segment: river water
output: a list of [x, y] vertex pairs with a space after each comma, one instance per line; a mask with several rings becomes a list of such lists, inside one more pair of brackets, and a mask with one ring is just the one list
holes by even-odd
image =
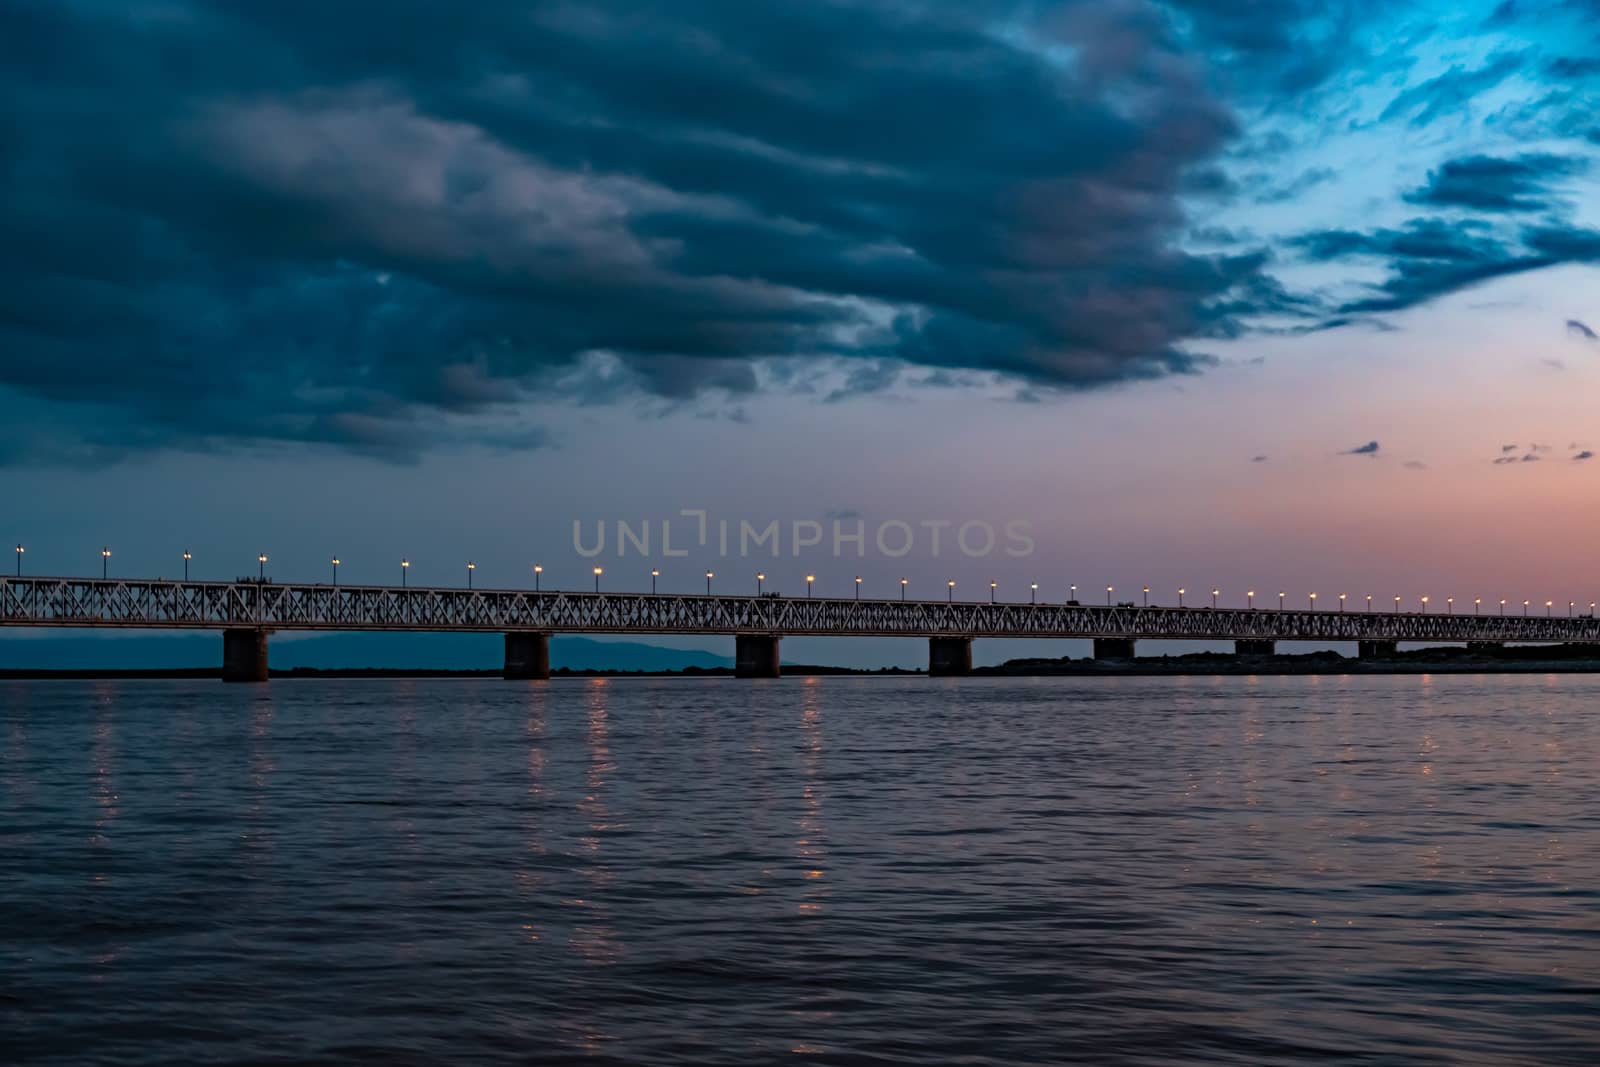
[[287, 680], [256, 687], [182, 681], [0, 682], [0, 1060], [9, 1063], [1096, 1063], [1600, 1063], [1600, 677], [1500, 677], [646, 680]]

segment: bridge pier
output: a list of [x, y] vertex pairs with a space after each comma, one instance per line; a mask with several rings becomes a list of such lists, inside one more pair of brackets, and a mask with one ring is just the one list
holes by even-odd
[[1093, 659], [1098, 660], [1109, 660], [1132, 659], [1136, 657], [1136, 643], [1135, 639], [1115, 638], [1095, 638], [1093, 642]]
[[735, 676], [739, 678], [780, 678], [780, 665], [779, 656], [780, 634], [736, 634], [736, 653]]
[[541, 632], [518, 631], [506, 633], [503, 675], [504, 679], [527, 680], [546, 680], [550, 677], [549, 654], [548, 648], [549, 634]]
[[930, 637], [929, 642], [929, 662], [928, 675], [933, 676], [962, 676], [970, 674], [972, 667], [972, 639], [961, 637]]
[[1235, 641], [1235, 654], [1242, 657], [1255, 656], [1270, 656], [1275, 655], [1275, 641], [1259, 639], [1241, 639]]
[[222, 681], [232, 683], [265, 683], [268, 679], [268, 632], [264, 629], [241, 629], [224, 629], [223, 634], [224, 649], [223, 654]]
[[1372, 640], [1358, 641], [1358, 658], [1362, 660], [1391, 658], [1396, 655], [1398, 642], [1394, 641]]

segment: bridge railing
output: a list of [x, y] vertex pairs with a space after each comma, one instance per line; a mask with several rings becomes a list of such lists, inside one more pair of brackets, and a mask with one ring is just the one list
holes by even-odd
[[1600, 620], [1590, 616], [1568, 617], [1149, 607], [622, 593], [228, 582], [24, 577], [0, 579], [0, 626], [28, 626], [214, 629], [249, 627], [282, 630], [526, 631], [575, 633], [654, 634], [676, 633], [891, 636], [1050, 637], [1210, 640], [1461, 642], [1600, 642]]

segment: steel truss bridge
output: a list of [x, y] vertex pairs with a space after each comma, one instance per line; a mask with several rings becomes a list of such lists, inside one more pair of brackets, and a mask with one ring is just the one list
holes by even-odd
[[993, 638], [1098, 638], [1200, 640], [1457, 642], [1600, 642], [1600, 620], [1592, 616], [1466, 614], [1103, 606], [1085, 605], [547, 591], [224, 582], [27, 577], [0, 579], [0, 626], [387, 631], [465, 631], [632, 634], [747, 634]]

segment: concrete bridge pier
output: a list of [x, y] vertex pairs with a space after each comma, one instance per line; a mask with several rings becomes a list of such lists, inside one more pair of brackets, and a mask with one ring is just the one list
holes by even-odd
[[225, 629], [222, 636], [224, 641], [222, 681], [232, 683], [265, 683], [268, 679], [268, 630], [255, 628]]
[[1132, 639], [1116, 638], [1096, 638], [1093, 642], [1093, 659], [1098, 660], [1109, 660], [1132, 659], [1136, 657], [1136, 641]]
[[929, 641], [929, 667], [928, 672], [930, 676], [961, 676], [970, 674], [972, 667], [972, 639], [961, 637], [931, 637]]
[[506, 633], [503, 675], [504, 679], [527, 680], [546, 680], [550, 677], [549, 654], [549, 633], [520, 631]]
[[736, 634], [736, 653], [735, 676], [739, 678], [780, 678], [780, 663], [779, 656], [780, 634]]
[[1242, 657], [1257, 656], [1270, 656], [1275, 655], [1275, 641], [1259, 639], [1243, 639], [1235, 641], [1235, 654]]
[[1396, 655], [1398, 642], [1394, 641], [1371, 640], [1358, 642], [1358, 658], [1364, 660], [1392, 658]]

